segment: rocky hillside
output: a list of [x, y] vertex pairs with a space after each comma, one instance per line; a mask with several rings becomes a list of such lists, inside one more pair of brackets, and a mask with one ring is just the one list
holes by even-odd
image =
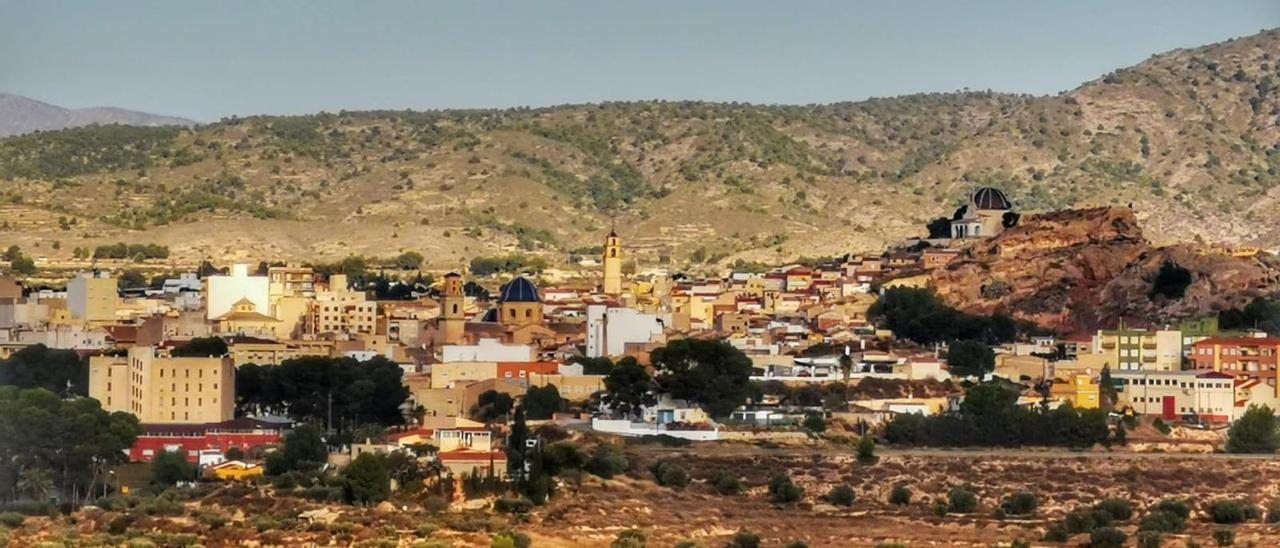
[[68, 109], [16, 95], [0, 93], [0, 137], [19, 135], [36, 131], [59, 130], [97, 124], [116, 124], [140, 126], [193, 126], [194, 122], [186, 119], [156, 115], [110, 107], [96, 107], [80, 109]]
[[[1130, 323], [1203, 317], [1227, 308], [1242, 307], [1255, 297], [1280, 290], [1280, 261], [1266, 253], [1249, 256], [1209, 253], [1185, 244], [1154, 248], [1146, 239], [1132, 210], [1121, 206], [1080, 210], [1068, 210], [1023, 218], [1021, 223], [994, 238], [968, 246], [954, 263], [934, 275], [935, 286], [944, 300], [967, 311], [986, 313], [1000, 311], [1061, 331], [1091, 330], [1101, 326], [1114, 326], [1119, 319], [1128, 318]], [[1153, 295], [1154, 281], [1165, 263], [1187, 269], [1192, 277], [1181, 298]]]
[[646, 102], [495, 111], [369, 112], [233, 119], [192, 129], [101, 127], [29, 135], [0, 141], [0, 243], [16, 243], [38, 255], [68, 254], [73, 247], [118, 241], [168, 244], [177, 258], [335, 258], [351, 254], [387, 256], [417, 250], [434, 266], [450, 267], [475, 255], [520, 251], [559, 258], [571, 251], [590, 252], [614, 222], [643, 265], [782, 259], [873, 249], [921, 232], [928, 219], [950, 213], [977, 184], [1004, 187], [1023, 211], [1129, 204], [1156, 244], [1203, 241], [1280, 247], [1280, 126], [1280, 63], [1280, 30], [1251, 37], [1159, 55], [1055, 97], [1031, 97], [986, 92], [932, 94], [814, 106], [763, 106], [685, 102]]

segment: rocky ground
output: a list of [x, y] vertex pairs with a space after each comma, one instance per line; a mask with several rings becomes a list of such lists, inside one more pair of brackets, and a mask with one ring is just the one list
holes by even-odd
[[[401, 499], [377, 508], [356, 508], [267, 495], [266, 488], [216, 487], [189, 496], [179, 515], [147, 515], [137, 507], [129, 513], [137, 519], [122, 519], [120, 511], [88, 510], [63, 518], [29, 518], [23, 526], [8, 532], [10, 546], [192, 546], [488, 546], [494, 535], [517, 530], [529, 536], [536, 547], [607, 546], [625, 529], [637, 528], [646, 532], [649, 546], [671, 546], [690, 541], [704, 547], [722, 546], [739, 530], [760, 534], [764, 546], [780, 546], [797, 540], [812, 546], [1000, 546], [1022, 539], [1039, 546], [1046, 530], [1073, 509], [1085, 507], [1105, 498], [1122, 498], [1134, 504], [1134, 518], [1118, 525], [1132, 538], [1148, 507], [1163, 498], [1185, 499], [1194, 509], [1185, 532], [1166, 536], [1164, 546], [1213, 545], [1212, 533], [1219, 528], [1203, 513], [1208, 501], [1245, 497], [1264, 509], [1280, 498], [1280, 460], [1160, 456], [1038, 456], [1031, 454], [883, 455], [876, 464], [858, 464], [849, 453], [785, 456], [728, 454], [722, 451], [700, 449], [671, 455], [645, 451], [631, 452], [631, 472], [610, 481], [589, 477], [567, 482], [553, 501], [525, 516], [512, 516], [481, 509], [442, 511], [416, 499]], [[979, 496], [979, 509], [971, 514], [935, 516], [929, 507], [953, 487], [966, 486]], [[653, 484], [646, 467], [657, 458], [671, 459], [688, 469], [693, 483], [679, 491]], [[1029, 518], [999, 519], [994, 512], [1004, 496], [1021, 490], [1037, 494], [1040, 509]], [[1234, 527], [1237, 546], [1280, 544], [1280, 526], [1258, 520]], [[769, 503], [766, 484], [777, 474], [786, 474], [806, 491], [802, 503], [783, 505]], [[738, 475], [747, 489], [742, 495], [720, 496], [705, 480], [722, 471]], [[841, 482], [854, 488], [857, 497], [852, 507], [835, 507], [820, 498]], [[914, 493], [910, 504], [898, 507], [886, 501], [891, 487], [903, 483]], [[331, 509], [333, 522], [308, 523], [298, 515], [312, 509]], [[1080, 535], [1066, 545], [1078, 546], [1088, 541]]]

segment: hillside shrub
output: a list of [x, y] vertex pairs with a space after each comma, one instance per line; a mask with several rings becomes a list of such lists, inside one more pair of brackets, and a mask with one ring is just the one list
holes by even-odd
[[827, 494], [826, 499], [829, 503], [838, 506], [843, 506], [847, 507], [852, 506], [856, 498], [856, 494], [853, 488], [845, 483], [832, 488]]
[[1169, 533], [1176, 533], [1181, 531], [1185, 526], [1185, 519], [1172, 512], [1166, 511], [1156, 511], [1149, 514], [1142, 519], [1139, 526], [1139, 531], [1149, 531]]
[[1124, 548], [1128, 537], [1124, 532], [1117, 528], [1113, 527], [1104, 527], [1094, 530], [1090, 535], [1089, 544], [1090, 548]]
[[608, 444], [603, 444], [596, 447], [586, 464], [585, 469], [592, 474], [605, 479], [610, 479], [623, 472], [628, 468], [629, 463], [626, 457], [618, 447]]
[[1163, 544], [1163, 537], [1161, 531], [1146, 530], [1137, 532], [1137, 548], [1160, 548]]
[[743, 492], [743, 484], [737, 476], [727, 471], [719, 471], [713, 477], [711, 482], [717, 493], [727, 496], [738, 495]]
[[727, 548], [759, 548], [761, 543], [761, 539], [759, 535], [748, 531], [738, 531], [728, 543]]
[[0, 525], [13, 529], [23, 526], [22, 525], [25, 521], [26, 517], [21, 514], [14, 512], [5, 512], [0, 514]]
[[508, 498], [505, 497], [495, 500], [493, 508], [498, 512], [516, 514], [526, 514], [531, 511], [534, 505], [533, 502], [526, 498]]
[[611, 544], [611, 548], [645, 548], [647, 541], [647, 536], [645, 532], [639, 529], [626, 529], [619, 533], [615, 539]]
[[1191, 508], [1186, 502], [1176, 499], [1163, 499], [1157, 503], [1155, 507], [1153, 507], [1152, 511], [1162, 511], [1171, 513], [1184, 520], [1189, 519], [1191, 512]]
[[978, 500], [976, 495], [972, 492], [966, 489], [959, 487], [955, 487], [948, 492], [947, 505], [947, 511], [950, 513], [967, 514], [976, 511], [978, 506]]
[[685, 469], [678, 464], [668, 461], [659, 461], [650, 466], [650, 471], [659, 485], [677, 489], [681, 489], [688, 485], [690, 481], [690, 477]]
[[1270, 524], [1280, 523], [1280, 500], [1276, 500], [1269, 505], [1266, 516], [1266, 522]]
[[1108, 514], [1113, 521], [1126, 521], [1131, 519], [1133, 512], [1132, 505], [1126, 500], [1115, 498], [1111, 498], [1098, 502], [1094, 509]]
[[1006, 515], [1028, 515], [1034, 513], [1038, 506], [1038, 499], [1033, 493], [1027, 492], [1019, 492], [1005, 498], [1000, 507]]
[[889, 497], [889, 503], [900, 506], [904, 506], [910, 504], [912, 493], [908, 487], [902, 484], [897, 484], [891, 491]]
[[1061, 523], [1055, 523], [1049, 526], [1043, 539], [1045, 542], [1064, 543], [1070, 539], [1071, 534], [1067, 530], [1066, 526]]
[[1258, 519], [1262, 513], [1257, 507], [1244, 500], [1218, 500], [1210, 503], [1207, 513], [1212, 521], [1219, 524], [1237, 524]]
[[784, 504], [798, 502], [804, 497], [804, 490], [792, 482], [790, 478], [784, 474], [780, 474], [772, 479], [768, 485], [768, 490], [771, 502]]
[[1222, 547], [1234, 545], [1235, 535], [1234, 529], [1226, 528], [1220, 528], [1213, 531], [1212, 535], [1217, 545]]

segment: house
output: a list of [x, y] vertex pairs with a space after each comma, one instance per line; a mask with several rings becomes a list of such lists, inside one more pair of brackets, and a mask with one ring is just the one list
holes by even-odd
[[238, 460], [229, 460], [212, 466], [207, 473], [216, 479], [223, 481], [243, 481], [263, 476], [264, 474], [264, 467], [256, 464], [248, 463]]
[[1097, 409], [1100, 405], [1100, 386], [1090, 375], [1076, 374], [1064, 379], [1054, 378], [1050, 390], [1051, 399], [1070, 403], [1075, 409]]
[[455, 477], [469, 476], [474, 477], [478, 476], [487, 477], [491, 475], [501, 478], [506, 476], [507, 462], [505, 452], [494, 447], [493, 433], [489, 429], [482, 427], [459, 427], [435, 430], [433, 440], [438, 449], [437, 458], [442, 466]]
[[1194, 370], [1219, 372], [1242, 378], [1257, 378], [1279, 394], [1280, 390], [1277, 386], [1277, 364], [1280, 357], [1280, 338], [1270, 337], [1219, 337], [1206, 338], [1194, 343], [1191, 359]]
[[1234, 418], [1236, 400], [1235, 389], [1235, 376], [1213, 371], [1143, 371], [1121, 370], [1110, 373], [1120, 395], [1120, 404], [1129, 407], [1139, 414], [1159, 415], [1163, 420], [1196, 419], [1206, 422], [1228, 422]]

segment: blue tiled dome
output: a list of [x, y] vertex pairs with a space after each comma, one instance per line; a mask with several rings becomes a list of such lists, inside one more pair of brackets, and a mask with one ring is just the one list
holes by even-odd
[[499, 302], [504, 303], [529, 302], [540, 302], [540, 297], [537, 289], [532, 282], [522, 276], [516, 278], [502, 288]]

